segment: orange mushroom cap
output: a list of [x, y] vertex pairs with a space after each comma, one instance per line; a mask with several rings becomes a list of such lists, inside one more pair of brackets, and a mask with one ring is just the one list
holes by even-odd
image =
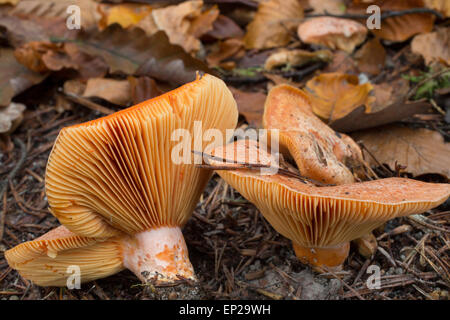
[[[49, 156], [45, 179], [45, 184], [50, 210], [67, 229], [81, 237], [92, 238], [102, 238], [121, 237], [121, 257], [123, 265], [134, 272], [143, 282], [154, 278], [163, 282], [172, 282], [181, 277], [195, 279], [193, 270], [188, 258], [186, 245], [180, 229], [190, 217], [212, 171], [195, 167], [192, 163], [175, 160], [173, 152], [179, 144], [193, 146], [196, 141], [202, 142], [204, 130], [215, 128], [224, 134], [226, 129], [234, 129], [237, 123], [238, 113], [235, 100], [222, 80], [207, 74], [177, 89], [137, 105], [102, 118], [62, 129]], [[37, 282], [41, 271], [30, 272], [27, 277]], [[180, 132], [182, 142], [173, 136], [173, 132]], [[226, 141], [213, 141], [208, 147], [221, 144]], [[189, 153], [188, 157], [192, 160], [190, 150], [182, 150]], [[205, 147], [202, 143], [201, 150]]]
[[11, 267], [17, 270], [24, 278], [31, 279], [37, 284], [43, 286], [66, 286], [68, 278], [71, 274], [69, 267], [76, 266], [80, 268], [80, 281], [85, 282], [109, 276], [116, 273], [124, 269], [121, 256], [120, 241], [118, 237], [114, 237], [107, 239], [98, 239], [79, 236], [73, 233], [63, 226], [59, 226], [42, 236], [34, 240], [23, 243], [5, 252], [5, 257]]
[[263, 127], [269, 130], [278, 129], [279, 135], [280, 151], [286, 155], [292, 155], [302, 175], [329, 184], [338, 184], [355, 182], [354, 173], [363, 177], [363, 162], [361, 150], [355, 142], [348, 136], [336, 132], [326, 125], [312, 112], [308, 96], [303, 91], [288, 85], [284, 84], [273, 87], [270, 91], [265, 102], [263, 121]]
[[363, 42], [367, 35], [367, 30], [365, 26], [358, 22], [352, 20], [332, 17], [317, 17], [308, 20], [300, 24], [298, 28], [298, 36], [304, 43], [321, 45], [333, 49], [340, 49], [352, 54], [355, 47]]
[[[340, 265], [348, 254], [348, 242], [364, 235], [392, 218], [420, 213], [437, 206], [445, 201], [450, 196], [450, 184], [427, 183], [403, 178], [391, 178], [333, 186], [319, 187], [278, 173], [273, 175], [263, 174], [258, 170], [217, 170], [218, 174], [244, 197], [255, 205], [274, 228], [283, 235], [293, 241], [297, 253], [307, 249], [311, 254], [303, 257], [312, 264], [333, 266]], [[241, 140], [212, 150], [211, 155], [224, 158], [231, 162], [246, 160], [242, 152], [234, 152], [239, 150], [249, 149], [252, 154], [260, 154], [251, 158], [251, 163], [258, 163], [258, 159], [270, 159], [270, 155], [266, 154], [255, 142], [251, 143]], [[208, 164], [220, 166], [221, 162], [213, 159], [208, 159]], [[339, 252], [338, 257], [330, 257], [330, 253]], [[323, 251], [324, 257], [315, 253]], [[265, 165], [271, 161], [260, 162]], [[229, 158], [232, 154], [235, 158]]]

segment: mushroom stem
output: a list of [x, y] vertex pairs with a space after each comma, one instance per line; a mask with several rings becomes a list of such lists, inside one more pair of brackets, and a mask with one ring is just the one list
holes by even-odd
[[189, 260], [187, 247], [181, 231], [179, 227], [159, 227], [159, 228], [148, 230], [125, 238], [122, 245], [123, 251], [123, 260], [124, 266], [136, 274], [136, 276], [145, 283], [150, 282], [157, 284], [169, 284], [183, 279], [196, 280], [192, 265]]
[[344, 243], [329, 247], [316, 247], [314, 248], [301, 246], [293, 242], [293, 247], [296, 255], [302, 263], [308, 264], [312, 266], [315, 270], [320, 271], [326, 271], [321, 267], [325, 267], [336, 270], [339, 270], [347, 257], [349, 253], [350, 242], [344, 242]]

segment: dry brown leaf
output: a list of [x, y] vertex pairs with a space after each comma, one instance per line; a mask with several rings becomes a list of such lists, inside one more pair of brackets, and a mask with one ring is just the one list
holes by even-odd
[[229, 87], [236, 101], [238, 108], [240, 114], [245, 117], [250, 126], [257, 128], [262, 128], [262, 118], [264, 111], [264, 105], [267, 95], [261, 92], [247, 92], [231, 87]]
[[0, 48], [0, 106], [7, 106], [10, 104], [12, 97], [24, 91], [33, 85], [41, 82], [46, 76], [46, 75], [33, 72], [18, 62], [14, 56], [14, 50], [7, 48]]
[[259, 2], [258, 10], [252, 22], [247, 27], [247, 32], [244, 39], [245, 45], [247, 49], [263, 49], [284, 46], [290, 42], [291, 36], [289, 32], [290, 26], [297, 25], [304, 15], [303, 9], [298, 0], [268, 0]]
[[73, 43], [53, 43], [45, 41], [37, 42], [28, 42], [22, 46], [17, 48], [14, 52], [16, 59], [31, 70], [36, 72], [43, 73], [51, 71], [58, 71], [65, 68], [77, 70], [81, 78], [86, 79], [92, 77], [100, 77], [105, 75], [107, 71], [107, 66], [101, 58], [97, 57], [93, 57], [79, 50], [77, 46]]
[[373, 75], [379, 74], [384, 67], [386, 58], [386, 51], [377, 38], [374, 38], [367, 42], [356, 52], [354, 57], [357, 62], [358, 67], [360, 71]]
[[373, 95], [375, 99], [370, 113], [367, 113], [365, 106], [358, 107], [348, 114], [330, 124], [333, 129], [342, 132], [348, 132], [375, 127], [399, 121], [417, 114], [424, 114], [429, 112], [431, 105], [425, 101], [410, 101], [404, 102], [409, 91], [409, 86], [408, 81], [402, 78], [398, 78], [381, 84], [373, 84]]
[[424, 0], [426, 7], [439, 11], [447, 17], [450, 17], [450, 1], [446, 0]]
[[15, 5], [21, 0], [0, 0], [0, 4], [6, 4]]
[[85, 97], [98, 97], [118, 105], [125, 106], [131, 101], [131, 95], [130, 84], [128, 80], [119, 80], [103, 78], [92, 78], [87, 81], [86, 88], [82, 96]]
[[411, 50], [415, 53], [422, 55], [427, 65], [432, 63], [434, 61], [444, 62], [448, 65], [450, 65], [450, 27], [445, 28], [441, 28], [434, 32], [419, 35], [415, 36], [411, 43]]
[[373, 88], [370, 83], [360, 84], [357, 76], [339, 73], [323, 73], [308, 81], [306, 85], [305, 90], [310, 98], [313, 112], [320, 117], [330, 123], [345, 116], [358, 107], [364, 104], [366, 112], [370, 112], [375, 98], [370, 95]]
[[115, 23], [119, 24], [124, 28], [135, 25], [145, 17], [151, 13], [152, 9], [150, 5], [135, 4], [127, 3], [121, 3], [123, 4], [114, 5], [102, 4], [97, 8], [101, 15], [101, 18], [98, 23], [100, 30], [102, 30], [108, 26]]
[[99, 33], [94, 32], [86, 33], [82, 33], [78, 39], [77, 44], [79, 48], [93, 56], [97, 56], [102, 57], [109, 67], [111, 73], [121, 72], [130, 75], [148, 76], [155, 79], [167, 82], [173, 85], [180, 85], [194, 80], [196, 76], [196, 71], [201, 71], [209, 73], [213, 73], [203, 62], [194, 58], [188, 54], [179, 46], [170, 44], [170, 43], [165, 33], [161, 31], [151, 36], [147, 36], [143, 30], [136, 28], [130, 30], [121, 28], [119, 25], [115, 24], [108, 27], [103, 31]]
[[240, 38], [244, 36], [244, 31], [230, 18], [224, 15], [219, 15], [213, 24], [213, 29], [208, 32], [207, 31], [207, 35], [216, 39], [221, 40], [229, 38]]
[[[414, 129], [397, 125], [392, 125], [359, 132], [352, 135], [356, 141], [361, 140], [366, 148], [372, 153], [379, 163], [387, 164], [394, 171], [396, 163], [403, 166], [407, 166], [405, 171], [411, 173], [415, 176], [426, 174], [440, 174], [450, 178], [450, 143], [445, 143], [441, 134], [435, 131], [422, 128], [418, 128]], [[377, 166], [376, 161], [366, 152], [365, 157], [372, 165]]]
[[163, 93], [158, 87], [155, 81], [150, 78], [145, 76], [141, 77], [137, 77], [129, 76], [128, 79], [130, 86], [132, 103], [137, 104], [143, 101], [153, 98], [162, 94]]
[[161, 30], [165, 32], [172, 44], [177, 44], [183, 47], [186, 52], [197, 52], [201, 47], [201, 43], [198, 38], [208, 31], [212, 30], [214, 21], [219, 16], [219, 11], [216, 6], [202, 13], [203, 0], [193, 0], [191, 1], [186, 1], [180, 4], [152, 10], [151, 14], [142, 19], [137, 25], [145, 31], [148, 35], [152, 35]]
[[12, 12], [12, 14], [22, 17], [27, 17], [34, 16], [48, 18], [61, 18], [66, 20], [68, 16], [67, 9], [70, 5], [76, 5], [80, 8], [81, 16], [81, 28], [85, 30], [95, 29], [100, 18], [100, 14], [97, 10], [98, 3], [93, 0], [21, 0], [16, 6]]
[[328, 50], [320, 50], [312, 52], [304, 50], [298, 49], [290, 50], [283, 49], [271, 54], [267, 59], [264, 66], [265, 70], [271, 70], [275, 68], [287, 65], [294, 67], [299, 67], [308, 63], [321, 61], [328, 62], [333, 59], [333, 54]]
[[[435, 17], [434, 15], [427, 13], [414, 13], [394, 17], [390, 17], [382, 20], [380, 29], [372, 29], [371, 32], [373, 32], [376, 37], [394, 42], [402, 42], [417, 34], [431, 32], [433, 28]], [[400, 11], [415, 8], [419, 8], [424, 6], [423, 0], [404, 0], [400, 1], [382, 0], [376, 0], [369, 3], [364, 3], [353, 5], [348, 9], [348, 13], [353, 13], [366, 14], [366, 10], [369, 5], [374, 4], [380, 7], [382, 13], [389, 11]]]
[[300, 24], [297, 31], [300, 39], [305, 43], [321, 45], [333, 49], [340, 49], [350, 53], [360, 44], [365, 40], [367, 34], [367, 30], [365, 26], [355, 21], [341, 18], [329, 17], [316, 17], [308, 20]]
[[25, 111], [26, 107], [25, 105], [18, 103], [11, 102], [8, 106], [4, 108], [0, 108], [0, 134], [9, 134], [13, 132], [17, 128], [21, 122], [23, 118], [23, 111]]
[[244, 51], [245, 51], [243, 41], [240, 39], [232, 38], [224, 41], [219, 42], [217, 49], [212, 52], [208, 55], [206, 59], [210, 67], [214, 67], [219, 65], [223, 61], [232, 57]]

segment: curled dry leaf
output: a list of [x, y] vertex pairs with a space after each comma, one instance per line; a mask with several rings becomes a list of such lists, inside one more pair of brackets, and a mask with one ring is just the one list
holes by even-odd
[[140, 21], [137, 26], [143, 29], [148, 35], [152, 35], [161, 30], [165, 32], [169, 38], [170, 43], [182, 46], [186, 52], [197, 52], [201, 47], [201, 43], [198, 38], [207, 32], [213, 29], [213, 23], [220, 13], [216, 6], [202, 13], [203, 1], [199, 0], [192, 1], [186, 1], [180, 4], [152, 10], [152, 12]]
[[366, 112], [370, 112], [375, 98], [370, 95], [373, 87], [370, 83], [360, 84], [357, 76], [339, 73], [323, 73], [308, 81], [305, 88], [311, 102], [313, 112], [320, 117], [330, 123], [345, 116], [358, 107], [364, 104]]
[[367, 30], [365, 26], [358, 22], [346, 19], [330, 17], [320, 17], [316, 18], [313, 18], [299, 25], [298, 30], [298, 35], [303, 42], [310, 44], [315, 44], [325, 46], [332, 49], [340, 49], [349, 53], [353, 52], [354, 48], [360, 44], [365, 40], [367, 34]]
[[130, 30], [126, 30], [115, 24], [108, 27], [101, 32], [82, 33], [77, 42], [80, 49], [94, 56], [98, 56], [102, 57], [109, 67], [111, 73], [121, 72], [128, 74], [145, 75], [175, 85], [180, 85], [192, 81], [195, 77], [197, 70], [209, 73], [214, 73], [202, 62], [192, 57], [188, 54], [179, 46], [170, 44], [168, 38], [164, 32], [158, 32], [152, 36], [147, 36], [143, 30], [137, 28]]
[[130, 84], [128, 80], [120, 80], [101, 78], [90, 78], [87, 82], [86, 88], [82, 96], [85, 97], [97, 97], [119, 105], [124, 106], [131, 102], [131, 97]]
[[321, 61], [328, 62], [333, 59], [333, 54], [328, 50], [320, 50], [312, 52], [304, 50], [299, 49], [291, 50], [281, 49], [268, 57], [265, 63], [264, 68], [268, 70], [287, 65], [294, 67], [299, 67], [308, 63]]
[[[414, 129], [397, 125], [393, 125], [364, 131], [353, 134], [355, 140], [360, 140], [364, 145], [380, 163], [387, 164], [394, 171], [396, 163], [403, 166], [407, 166], [406, 171], [416, 176], [424, 174], [441, 174], [450, 179], [450, 144], [444, 142], [442, 135], [435, 131], [422, 128]], [[365, 151], [365, 157], [371, 165], [377, 166], [379, 164]]]
[[26, 106], [22, 104], [18, 103], [11, 102], [8, 106], [4, 108], [0, 108], [0, 134], [9, 134], [13, 132], [17, 128], [21, 122], [23, 118], [23, 112], [26, 108]]
[[373, 39], [367, 42], [356, 52], [354, 57], [357, 62], [358, 68], [361, 72], [364, 72], [372, 75], [376, 75], [380, 73], [383, 68], [385, 64], [386, 56], [386, 51], [377, 38], [373, 38]]
[[262, 127], [262, 118], [264, 111], [264, 105], [267, 95], [261, 92], [247, 92], [231, 87], [229, 88], [233, 95], [238, 107], [239, 113], [246, 119], [250, 126], [257, 128]]
[[252, 22], [247, 27], [247, 32], [244, 39], [245, 45], [247, 49], [263, 49], [284, 46], [290, 42], [291, 38], [290, 32], [289, 30], [292, 25], [297, 25], [304, 15], [303, 8], [298, 0], [267, 0], [259, 2], [258, 10]]
[[411, 43], [411, 48], [413, 52], [422, 55], [427, 65], [434, 61], [443, 62], [448, 65], [450, 65], [450, 27], [446, 28], [441, 28], [434, 32], [419, 35], [415, 36]]
[[32, 71], [27, 68], [18, 62], [14, 56], [14, 50], [7, 48], [0, 48], [0, 106], [6, 106], [10, 104], [12, 97], [22, 92], [32, 86], [32, 85], [40, 83], [46, 76]]

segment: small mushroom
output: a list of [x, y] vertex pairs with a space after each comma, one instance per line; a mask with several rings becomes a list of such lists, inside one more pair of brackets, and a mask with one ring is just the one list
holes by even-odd
[[[120, 238], [122, 267], [130, 269], [144, 282], [151, 280], [163, 283], [170, 283], [182, 278], [195, 279], [194, 272], [188, 257], [187, 248], [180, 228], [185, 224], [191, 215], [212, 171], [195, 167], [192, 163], [192, 156], [190, 149], [182, 151], [189, 153], [185, 162], [173, 158], [179, 145], [195, 146], [196, 141], [202, 142], [204, 130], [212, 128], [220, 130], [225, 137], [225, 129], [235, 129], [238, 117], [236, 102], [222, 80], [207, 74], [177, 89], [106, 117], [62, 129], [55, 143], [47, 164], [45, 187], [51, 212], [70, 231], [83, 238], [108, 239]], [[27, 278], [37, 282], [46, 264], [35, 264], [35, 268], [26, 274]], [[50, 284], [59, 285], [62, 280], [56, 277]], [[202, 130], [195, 130], [195, 121], [199, 121]], [[215, 141], [207, 147], [222, 144], [226, 141]], [[180, 133], [182, 139], [172, 138], [175, 132]], [[82, 276], [82, 281], [90, 280]]]
[[357, 144], [348, 136], [335, 132], [318, 118], [312, 111], [308, 97], [303, 91], [289, 85], [283, 84], [274, 87], [270, 90], [265, 103], [263, 119], [263, 127], [269, 130], [279, 129], [279, 137], [280, 151], [287, 156], [292, 156], [296, 163], [301, 174], [309, 178], [328, 184], [340, 184], [355, 182], [354, 175], [364, 178], [364, 163], [361, 151]]
[[249, 143], [242, 140], [213, 149], [210, 154], [215, 157], [207, 160], [210, 165], [218, 167], [217, 173], [229, 184], [256, 206], [268, 221], [279, 233], [292, 240], [295, 252], [298, 258], [320, 270], [326, 268], [339, 268], [348, 256], [350, 241], [362, 237], [383, 223], [393, 218], [424, 212], [446, 201], [450, 194], [450, 184], [427, 183], [405, 178], [391, 178], [332, 186], [319, 187], [299, 179], [286, 175], [280, 171], [276, 174], [264, 174], [259, 167], [257, 170], [238, 166], [227, 170], [219, 170], [223, 163], [218, 159], [223, 158], [230, 162], [236, 162], [266, 165], [273, 165], [272, 156], [259, 147], [256, 142]]
[[316, 17], [308, 20], [300, 24], [298, 28], [298, 36], [304, 43], [321, 45], [333, 49], [340, 49], [350, 53], [354, 52], [355, 47], [362, 43], [365, 39], [367, 34], [367, 30], [365, 26], [358, 22], [352, 20], [332, 17]]

